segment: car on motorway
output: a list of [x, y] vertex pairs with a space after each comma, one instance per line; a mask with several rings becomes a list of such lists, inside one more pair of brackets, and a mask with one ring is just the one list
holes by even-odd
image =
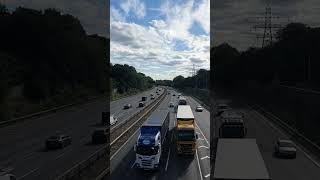
[[144, 107], [145, 103], [141, 102], [140, 101], [138, 107]]
[[219, 104], [216, 106], [217, 112], [216, 110], [216, 115], [219, 116], [225, 111], [230, 109], [227, 104]]
[[92, 135], [92, 143], [94, 144], [98, 144], [107, 142], [109, 136], [108, 135], [108, 129], [106, 128], [98, 128], [96, 129], [95, 129]]
[[152, 95], [151, 100], [155, 99], [154, 95], [153, 97]]
[[113, 116], [115, 115], [111, 115], [110, 118], [110, 125], [113, 125], [117, 123], [118, 119], [115, 117]]
[[195, 112], [202, 112], [204, 108], [203, 107], [199, 105], [200, 106], [197, 106], [195, 110], [197, 111]]
[[296, 158], [296, 148], [294, 144], [291, 140], [283, 139], [278, 139], [275, 144], [275, 155], [279, 157], [285, 157], [292, 158]]
[[15, 180], [17, 179], [15, 175], [11, 174], [10, 171], [13, 170], [11, 167], [9, 171], [7, 168], [2, 169], [2, 167], [0, 167], [0, 180]]
[[130, 104], [126, 104], [124, 107], [124, 109], [128, 109], [132, 107], [132, 105]]
[[17, 180], [17, 178], [12, 174], [5, 174], [1, 175], [0, 173], [0, 180]]
[[169, 107], [174, 107], [174, 103], [172, 102], [170, 102], [169, 105]]
[[72, 138], [68, 135], [62, 134], [59, 134], [52, 136], [47, 139], [45, 144], [47, 149], [50, 149], [63, 148], [71, 144], [72, 140]]
[[176, 96], [174, 93], [173, 96]]

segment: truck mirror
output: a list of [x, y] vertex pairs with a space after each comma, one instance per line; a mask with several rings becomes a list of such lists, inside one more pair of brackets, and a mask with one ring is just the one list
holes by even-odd
[[197, 140], [198, 138], [198, 134], [197, 133], [195, 137], [196, 137]]

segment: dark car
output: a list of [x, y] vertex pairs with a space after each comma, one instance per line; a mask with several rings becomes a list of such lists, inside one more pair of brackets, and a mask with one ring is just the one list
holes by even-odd
[[59, 134], [57, 135], [52, 136], [47, 139], [45, 144], [47, 149], [50, 149], [63, 148], [71, 144], [72, 140], [72, 139], [69, 135]]
[[199, 105], [199, 106], [196, 107], [196, 112], [202, 112], [203, 111], [203, 107]]
[[98, 144], [107, 142], [108, 138], [108, 129], [106, 128], [99, 128], [95, 129], [95, 130], [92, 135], [92, 143], [94, 144]]
[[296, 148], [294, 144], [291, 140], [279, 139], [278, 139], [275, 144], [275, 155], [279, 157], [290, 158], [296, 158]]
[[130, 104], [126, 104], [124, 107], [124, 109], [128, 109], [132, 107], [132, 105]]
[[139, 107], [144, 107], [145, 103], [141, 102], [139, 102]]
[[174, 93], [173, 96], [176, 96]]

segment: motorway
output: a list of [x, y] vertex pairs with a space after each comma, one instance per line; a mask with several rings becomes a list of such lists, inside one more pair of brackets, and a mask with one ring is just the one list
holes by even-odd
[[[141, 106], [139, 109], [138, 105], [141, 100], [142, 96], [147, 96], [147, 101], [145, 101], [145, 106], [151, 103], [153, 100], [150, 99], [150, 94], [153, 94], [156, 99], [159, 95], [156, 94], [156, 89], [154, 88], [152, 89], [139, 94], [125, 98], [112, 102], [111, 101], [110, 110], [110, 114], [113, 115], [114, 115], [114, 117], [118, 119], [118, 123], [114, 125], [115, 126], [110, 128], [112, 129], [123, 123], [132, 115], [138, 112], [141, 108]], [[123, 109], [124, 105], [128, 103], [132, 105], [132, 108], [128, 109]], [[164, 92], [163, 91], [162, 89], [160, 93]]]
[[[68, 108], [64, 110], [14, 124], [5, 127], [1, 127], [0, 134], [0, 168], [12, 169], [10, 173], [15, 175], [19, 179], [33, 180], [38, 179], [53, 179], [60, 175], [64, 172], [91, 155], [99, 149], [104, 148], [104, 145], [95, 145], [91, 144], [91, 135], [95, 128], [101, 127], [101, 112], [109, 110], [109, 103], [103, 100], [97, 100], [89, 103]], [[72, 137], [72, 144], [62, 149], [46, 151], [44, 144], [46, 139], [58, 132], [67, 134]], [[148, 90], [147, 92], [133, 96], [121, 99], [111, 103], [112, 108], [111, 111], [116, 112], [120, 112], [123, 107], [126, 103], [130, 103], [134, 106], [126, 112], [126, 116], [129, 116], [137, 110], [135, 106], [143, 94], [150, 93]], [[126, 119], [123, 116], [119, 121]]]
[[164, 150], [161, 159], [161, 165], [159, 171], [154, 172], [144, 171], [134, 167], [135, 159], [135, 154], [133, 147], [138, 136], [138, 129], [128, 140], [111, 158], [111, 179], [159, 179], [174, 180], [178, 179], [195, 180], [210, 179], [210, 160], [209, 156], [210, 149], [209, 144], [210, 130], [209, 132], [210, 124], [210, 112], [206, 110], [202, 112], [195, 112], [196, 105], [200, 105], [194, 99], [187, 97], [188, 104], [190, 104], [194, 114], [196, 122], [196, 132], [199, 137], [197, 141], [198, 146], [196, 155], [194, 157], [188, 156], [177, 156], [176, 147], [173, 134], [173, 129], [175, 126], [175, 113], [173, 112], [173, 108], [169, 108], [169, 102], [177, 103], [178, 97], [170, 95], [167, 95], [158, 108], [170, 109], [170, 122], [168, 138], [165, 142]]
[[[267, 168], [272, 179], [273, 180], [320, 180], [320, 168], [319, 163], [315, 161], [311, 154], [306, 153], [303, 147], [297, 144], [297, 159], [281, 159], [277, 158], [273, 155], [274, 149], [274, 145], [275, 141], [279, 138], [283, 138], [290, 139], [290, 136], [280, 129], [269, 120], [261, 114], [248, 106], [245, 102], [241, 102], [235, 98], [231, 98], [227, 96], [216, 95], [211, 99], [216, 102], [219, 101], [224, 101], [236, 111], [244, 113], [244, 121], [246, 126], [248, 130], [247, 138], [256, 138], [260, 151], [261, 152]], [[210, 162], [214, 164], [214, 161]]]

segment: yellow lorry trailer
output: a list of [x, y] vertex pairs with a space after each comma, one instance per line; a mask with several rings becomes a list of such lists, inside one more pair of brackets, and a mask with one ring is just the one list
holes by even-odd
[[189, 154], [194, 155], [196, 150], [196, 141], [198, 137], [196, 133], [195, 132], [194, 120], [194, 116], [191, 109], [189, 105], [179, 105], [178, 108], [176, 117], [177, 121], [176, 132], [176, 138], [177, 150], [178, 154]]

